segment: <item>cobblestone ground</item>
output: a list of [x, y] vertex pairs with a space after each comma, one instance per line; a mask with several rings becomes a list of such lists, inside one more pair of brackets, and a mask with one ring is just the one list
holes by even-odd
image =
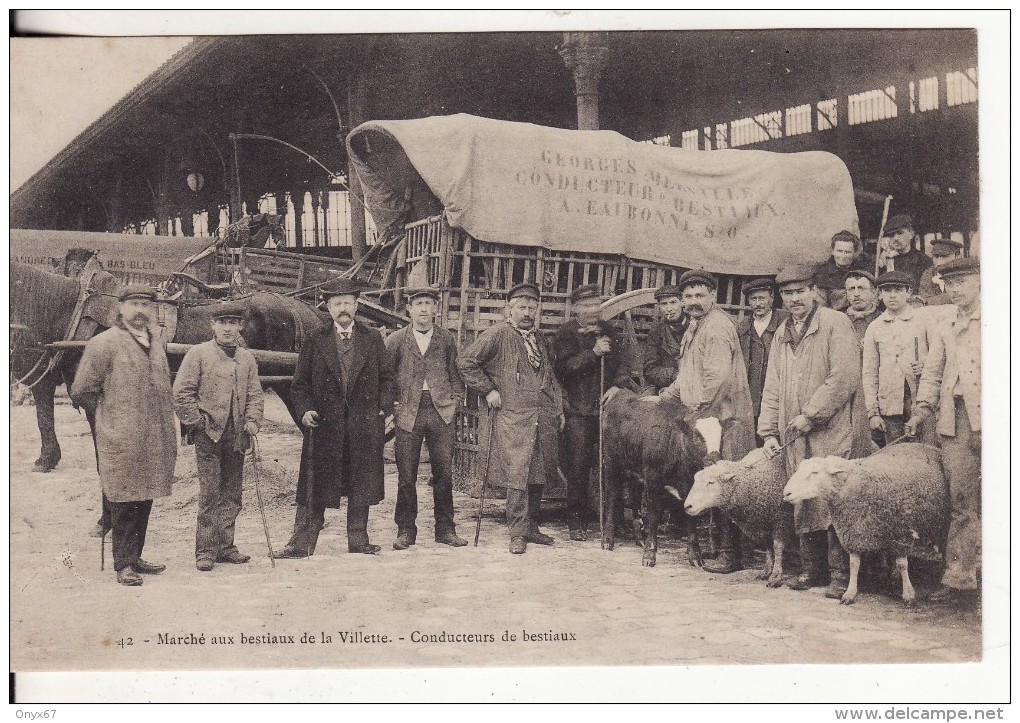
[[[921, 604], [906, 610], [896, 598], [863, 593], [855, 606], [844, 607], [815, 591], [768, 590], [750, 570], [722, 577], [688, 567], [682, 544], [666, 539], [656, 568], [641, 568], [639, 548], [627, 541], [608, 553], [597, 542], [570, 543], [565, 525], [552, 519], [544, 528], [557, 539], [553, 547], [531, 546], [523, 557], [508, 554], [506, 533], [496, 512], [483, 518], [480, 546], [454, 549], [432, 543], [430, 488], [420, 483], [419, 544], [405, 553], [392, 551], [396, 469], [387, 465], [387, 499], [371, 511], [370, 535], [384, 550], [379, 556], [347, 555], [343, 510], [327, 510], [327, 524], [313, 559], [270, 562], [250, 476], [246, 474], [245, 503], [237, 528], [238, 546], [254, 558], [247, 566], [218, 565], [210, 574], [196, 571], [193, 556], [197, 490], [193, 448], [181, 449], [173, 495], [154, 503], [145, 550], [147, 560], [166, 563], [169, 570], [135, 589], [116, 585], [108, 546], [106, 572], [99, 572], [99, 539], [87, 536], [99, 514], [99, 484], [85, 418], [65, 403], [56, 409], [63, 459], [55, 472], [31, 473], [39, 442], [32, 407], [12, 407], [11, 508], [11, 665], [13, 670], [268, 668], [835, 662], [843, 663], [968, 661], [981, 659], [980, 614]], [[274, 396], [269, 413], [276, 421], [261, 433], [262, 478], [273, 544], [280, 548], [289, 536], [300, 438]], [[463, 537], [473, 537], [475, 500], [456, 494], [458, 530]], [[445, 638], [468, 635], [490, 642], [449, 641]]]

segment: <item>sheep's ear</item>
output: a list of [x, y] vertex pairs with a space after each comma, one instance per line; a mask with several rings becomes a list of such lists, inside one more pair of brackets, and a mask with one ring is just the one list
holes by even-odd
[[735, 476], [735, 472], [728, 472], [720, 476], [720, 481], [729, 481], [733, 480]]
[[850, 461], [838, 456], [830, 456], [825, 458], [823, 468], [827, 474], [834, 475], [847, 474], [850, 470]]

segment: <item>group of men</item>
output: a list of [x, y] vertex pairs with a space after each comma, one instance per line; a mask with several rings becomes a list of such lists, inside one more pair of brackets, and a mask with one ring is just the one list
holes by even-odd
[[[341, 278], [320, 289], [332, 322], [304, 343], [298, 357], [290, 397], [304, 433], [293, 535], [275, 558], [311, 557], [328, 508], [337, 508], [346, 497], [348, 552], [377, 554], [368, 534], [369, 509], [383, 499], [383, 449], [387, 418], [393, 414], [398, 482], [393, 550], [406, 550], [417, 543], [417, 482], [422, 443], [430, 452], [435, 542], [458, 548], [468, 543], [456, 533], [452, 491], [455, 414], [466, 386], [485, 400], [491, 426], [492, 484], [507, 488], [506, 514], [510, 553], [523, 554], [530, 544], [554, 544], [538, 527], [543, 488], [563, 469], [567, 480], [569, 538], [583, 542], [593, 518], [587, 486], [597, 466], [601, 398], [610, 386], [641, 388], [640, 372], [626, 359], [627, 341], [619, 329], [600, 319], [601, 289], [593, 284], [571, 292], [572, 317], [548, 340], [538, 329], [541, 289], [525, 282], [508, 293], [506, 320], [487, 329], [459, 355], [455, 336], [435, 323], [439, 295], [432, 287], [406, 290], [410, 325], [385, 338], [355, 319], [359, 289]], [[789, 474], [808, 456], [866, 456], [873, 445], [912, 439], [941, 443], [951, 488], [952, 515], [945, 577], [936, 598], [956, 598], [976, 589], [980, 535], [980, 294], [977, 259], [938, 261], [937, 278], [955, 309], [952, 317], [922, 318], [909, 301], [918, 291], [926, 268], [895, 268], [876, 277], [863, 268], [844, 274], [845, 312], [824, 306], [815, 268], [793, 266], [743, 285], [750, 314], [738, 323], [717, 305], [717, 279], [696, 269], [654, 292], [660, 314], [645, 347], [643, 376], [661, 398], [679, 399], [693, 417], [715, 417], [722, 427], [721, 456], [736, 461], [758, 445], [771, 457], [782, 453]], [[255, 358], [242, 344], [244, 307], [228, 301], [212, 316], [213, 339], [188, 350], [172, 388], [164, 343], [152, 329], [155, 291], [131, 285], [122, 291], [119, 324], [88, 342], [71, 394], [75, 402], [95, 411], [99, 468], [113, 533], [113, 554], [119, 583], [132, 586], [165, 568], [140, 558], [153, 497], [169, 495], [177, 448], [173, 410], [196, 449], [200, 486], [195, 566], [207, 572], [217, 563], [243, 564], [250, 559], [234, 545], [234, 523], [241, 506], [242, 460], [262, 422], [263, 400]], [[841, 597], [848, 582], [848, 564], [823, 503], [806, 501], [794, 510], [803, 572], [787, 584], [796, 589], [828, 585], [827, 596]], [[743, 568], [739, 529], [722, 516], [720, 555], [705, 566], [709, 572], [728, 573]], [[853, 242], [855, 235], [841, 231], [832, 243]]]

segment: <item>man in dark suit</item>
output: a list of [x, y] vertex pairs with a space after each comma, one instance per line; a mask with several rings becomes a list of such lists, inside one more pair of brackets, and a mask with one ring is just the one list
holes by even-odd
[[303, 446], [297, 493], [297, 510], [293, 535], [285, 548], [273, 555], [279, 558], [305, 557], [313, 553], [323, 523], [325, 507], [338, 508], [342, 497], [347, 497], [348, 552], [374, 554], [382, 548], [370, 543], [367, 530], [369, 508], [384, 498], [383, 450], [385, 417], [391, 412], [395, 396], [392, 374], [385, 360], [385, 347], [379, 333], [354, 320], [359, 290], [351, 280], [338, 279], [322, 287], [321, 292], [333, 323], [325, 327], [302, 347], [296, 366], [292, 388], [292, 401], [303, 426], [308, 430]]
[[417, 492], [416, 485], [423, 440], [428, 448], [433, 480], [433, 495], [436, 542], [456, 547], [466, 546], [468, 542], [456, 535], [452, 490], [452, 471], [455, 436], [454, 415], [464, 396], [464, 385], [457, 367], [457, 343], [455, 335], [434, 323], [439, 295], [433, 288], [410, 289], [407, 298], [411, 324], [389, 335], [386, 340], [389, 368], [396, 381], [397, 395], [394, 450], [399, 477], [395, 519], [399, 533], [392, 547], [396, 550], [405, 550], [416, 543]]
[[[770, 350], [776, 331], [789, 315], [785, 310], [774, 308], [775, 300], [775, 284], [771, 279], [763, 277], [750, 281], [742, 289], [752, 313], [740, 320], [737, 326], [737, 332], [746, 366], [753, 410], [753, 418], [756, 425], [760, 411], [762, 391], [764, 386]], [[759, 446], [763, 443], [763, 439], [757, 438]]]
[[681, 300], [681, 292], [677, 286], [668, 285], [659, 288], [654, 295], [657, 305], [659, 317], [650, 330], [645, 347], [643, 372], [646, 384], [653, 386], [657, 392], [673, 383], [677, 375], [680, 344], [689, 323], [689, 317], [685, 314]]

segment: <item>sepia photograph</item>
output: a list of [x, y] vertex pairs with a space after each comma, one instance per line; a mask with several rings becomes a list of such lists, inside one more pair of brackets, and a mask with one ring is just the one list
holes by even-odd
[[[83, 11], [70, 32], [52, 10], [13, 13], [10, 40], [9, 567], [11, 701], [137, 701], [130, 693], [22, 687], [35, 674], [298, 673], [413, 672], [588, 676], [588, 687], [544, 691], [541, 700], [676, 700], [689, 702], [972, 701], [961, 682], [1009, 662], [1009, 490], [1005, 430], [994, 462], [983, 446], [982, 380], [982, 298], [1008, 282], [1007, 191], [989, 205], [985, 154], [1001, 154], [1002, 137], [987, 136], [986, 30], [998, 18], [859, 11], [806, 26], [788, 13], [478, 13], [320, 11], [258, 14], [233, 30], [218, 12], [188, 11], [186, 31], [146, 30], [160, 11], [135, 11], [143, 25], [100, 25], [114, 13]], [[712, 680], [687, 691], [593, 690], [591, 680], [620, 668], [628, 676]], [[928, 670], [930, 688], [859, 688], [847, 682]], [[1008, 700], [1008, 683], [988, 675], [973, 701]], [[166, 689], [144, 701], [235, 700]], [[795, 691], [783, 669], [816, 676]], [[449, 700], [489, 700], [480, 690], [451, 692]], [[380, 689], [363, 700], [404, 700]], [[500, 700], [537, 699], [505, 688]], [[323, 700], [288, 692], [276, 701]]]

